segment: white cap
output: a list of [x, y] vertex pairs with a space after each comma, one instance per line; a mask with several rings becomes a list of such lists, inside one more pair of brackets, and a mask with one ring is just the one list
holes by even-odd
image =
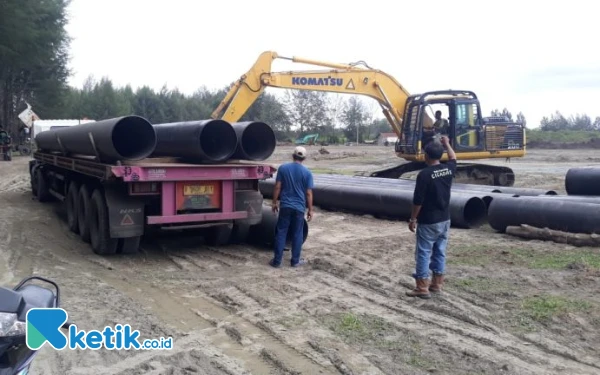
[[297, 146], [294, 151], [294, 155], [299, 157], [303, 159], [306, 157], [307, 152], [305, 148], [301, 146]]

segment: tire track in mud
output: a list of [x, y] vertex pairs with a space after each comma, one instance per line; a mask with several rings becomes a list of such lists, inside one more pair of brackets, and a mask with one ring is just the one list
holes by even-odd
[[[224, 308], [206, 298], [199, 299], [195, 296], [188, 298], [177, 296], [173, 290], [169, 291], [161, 290], [147, 280], [138, 279], [131, 269], [121, 268], [120, 262], [111, 262], [110, 258], [101, 258], [92, 253], [87, 244], [75, 242], [79, 239], [70, 233], [64, 223], [51, 223], [56, 226], [52, 232], [61, 234], [50, 236], [43, 236], [37, 240], [47, 241], [46, 246], [52, 249], [52, 255], [43, 257], [55, 264], [67, 264], [69, 268], [86, 274], [88, 278], [97, 278], [99, 282], [93, 283], [100, 286], [104, 283], [144, 306], [150, 306], [154, 314], [181, 330], [192, 331], [199, 329], [211, 329], [215, 331], [210, 335], [205, 331], [212, 344], [222, 349], [226, 355], [241, 359], [244, 366], [253, 373], [289, 373], [290, 369], [302, 369], [311, 373], [338, 373], [332, 370], [317, 364], [292, 348], [284, 347], [268, 333], [240, 317], [233, 315]], [[257, 341], [247, 339], [246, 345], [241, 345], [227, 334], [226, 330], [219, 327], [215, 329], [212, 323], [193, 311], [196, 310], [208, 312], [208, 316], [223, 324], [233, 325], [245, 338], [256, 337]], [[34, 221], [29, 223], [32, 230], [44, 223]], [[30, 250], [38, 245], [35, 241], [25, 246]], [[284, 366], [281, 368], [273, 368], [274, 364]], [[202, 253], [194, 255], [205, 258]], [[80, 250], [82, 244], [87, 251]], [[71, 251], [76, 247], [80, 251]], [[208, 256], [212, 261], [215, 256]], [[51, 267], [51, 263], [44, 266]], [[216, 260], [215, 263], [223, 263]]]
[[[332, 296], [338, 293], [354, 296], [371, 303], [368, 308], [363, 304], [356, 304], [356, 310], [365, 313], [377, 315], [405, 329], [415, 332], [423, 332], [430, 336], [435, 335], [437, 340], [444, 343], [446, 348], [453, 348], [470, 354], [476, 357], [494, 361], [503, 360], [533, 374], [565, 370], [572, 374], [596, 374], [600, 368], [590, 359], [575, 359], [571, 356], [560, 353], [555, 353], [539, 348], [532, 348], [530, 344], [516, 337], [497, 328], [493, 332], [484, 327], [473, 326], [469, 327], [465, 326], [463, 319], [436, 314], [439, 311], [428, 311], [427, 302], [418, 301], [414, 307], [412, 303], [404, 301], [394, 303], [385, 297], [354, 285], [336, 276], [325, 273], [315, 278], [316, 282], [327, 286]], [[398, 314], [406, 318], [399, 318]]]
[[[273, 370], [272, 365], [284, 364], [280, 370], [286, 373], [294, 369], [291, 373], [300, 369], [309, 373], [336, 373], [306, 357], [303, 353], [299, 352], [292, 348], [280, 345], [280, 342], [269, 333], [240, 316], [234, 315], [227, 308], [226, 304], [219, 306], [218, 298], [213, 302], [207, 297], [191, 295], [187, 298], [178, 296], [174, 291], [165, 291], [151, 285], [144, 280], [138, 280], [135, 276], [128, 273], [126, 269], [120, 269], [114, 262], [110, 267], [102, 266], [89, 259], [84, 259], [97, 268], [93, 271], [93, 275], [122, 293], [146, 306], [151, 306], [153, 312], [162, 319], [185, 331], [211, 328], [215, 320], [219, 325], [228, 324], [230, 334], [232, 326], [245, 338], [251, 343], [242, 346], [237, 339], [232, 339], [223, 327], [224, 335], [216, 335], [211, 342], [222, 350], [226, 355], [230, 355], [244, 360], [244, 365], [254, 373], [268, 373]], [[238, 295], [234, 298], [228, 297], [232, 301], [238, 301], [242, 295], [247, 303], [250, 298], [238, 291]], [[87, 268], [78, 260], [68, 262], [83, 269]], [[251, 337], [258, 337], [259, 341], [252, 341]], [[203, 316], [194, 312], [202, 310]], [[260, 308], [260, 304], [256, 301], [252, 301]]]

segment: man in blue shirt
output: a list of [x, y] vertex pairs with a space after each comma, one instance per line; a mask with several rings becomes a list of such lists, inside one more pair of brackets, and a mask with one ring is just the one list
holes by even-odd
[[306, 151], [305, 147], [297, 146], [293, 154], [293, 162], [284, 164], [278, 168], [273, 196], [273, 212], [279, 212], [274, 249], [274, 257], [269, 264], [274, 267], [279, 267], [282, 261], [284, 248], [288, 232], [291, 229], [292, 241], [292, 251], [291, 266], [296, 267], [306, 263], [300, 258], [303, 241], [304, 215], [307, 207], [307, 221], [312, 220], [313, 210], [313, 201], [312, 190], [314, 186], [312, 173], [302, 164], [306, 157]]

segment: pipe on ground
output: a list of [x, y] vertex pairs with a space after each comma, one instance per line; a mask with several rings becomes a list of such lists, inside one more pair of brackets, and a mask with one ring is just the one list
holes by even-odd
[[237, 147], [232, 157], [234, 159], [257, 161], [265, 160], [271, 156], [275, 150], [276, 146], [276, 139], [275, 134], [272, 128], [264, 122], [256, 121], [249, 121], [247, 122], [241, 122], [233, 123], [233, 127], [237, 135], [238, 141]]
[[569, 168], [565, 177], [565, 186], [567, 194], [572, 195], [600, 196], [600, 167], [578, 167], [574, 168]]
[[525, 224], [539, 228], [544, 228], [575, 233], [600, 233], [600, 212], [595, 204], [581, 202], [561, 200], [555, 198], [525, 197], [493, 200], [488, 209], [488, 221], [491, 227], [500, 232], [505, 232], [508, 226], [518, 226]]
[[[472, 184], [452, 183], [452, 189], [456, 191], [460, 190], [471, 191], [479, 191], [489, 193], [499, 193], [524, 196], [551, 195], [557, 195], [557, 191], [551, 190], [511, 187], [492, 186]], [[349, 176], [328, 174], [326, 175], [317, 175], [314, 177], [315, 181], [319, 180], [336, 181], [350, 181], [358, 183], [364, 182], [381, 184], [385, 184], [401, 186], [410, 186], [414, 187], [416, 180], [400, 179], [392, 179], [368, 177], [356, 176]]]
[[[414, 191], [415, 185], [414, 181], [410, 183], [403, 182], [397, 183], [388, 179], [381, 179], [365, 177], [364, 179], [346, 178], [347, 179], [342, 178], [338, 179], [325, 177], [324, 179], [319, 175], [315, 175], [314, 180], [315, 184], [329, 183], [342, 184], [357, 186], [383, 186], [389, 188]], [[497, 192], [487, 192], [483, 190], [472, 190], [464, 188], [456, 188], [453, 183], [452, 189], [452, 193], [468, 194], [469, 195], [480, 198], [485, 202], [486, 206], [488, 206], [494, 198], [502, 198], [507, 196], [514, 197], [518, 195], [514, 194], [505, 194]], [[372, 180], [387, 180], [385, 181], [370, 181]]]
[[[339, 210], [362, 214], [369, 214], [377, 216], [403, 220], [408, 220], [411, 215], [413, 195], [413, 191], [380, 186], [370, 186], [366, 185], [360, 186], [338, 183], [322, 183], [314, 185], [313, 194], [313, 203], [325, 209]], [[459, 192], [452, 192], [450, 202], [450, 209], [452, 226], [462, 228], [472, 228], [480, 226], [485, 223], [487, 207], [483, 199]], [[275, 181], [274, 179], [259, 181], [259, 189], [265, 197], [272, 198]]]
[[[250, 227], [248, 234], [247, 241], [248, 243], [265, 247], [273, 247], [275, 238], [278, 214], [272, 212], [271, 206], [263, 205], [262, 210], [262, 219], [260, 223]], [[309, 228], [307, 220], [304, 218], [303, 237], [303, 243], [305, 242], [308, 236]], [[291, 246], [291, 232], [288, 231], [286, 242], [287, 247]]]
[[35, 141], [39, 150], [46, 152], [60, 152], [66, 155], [76, 155], [97, 156], [101, 162], [115, 162], [121, 160], [139, 160], [144, 159], [151, 155], [157, 146], [157, 135], [151, 123], [147, 120], [138, 116], [126, 116], [72, 126], [48, 130], [35, 135]]
[[[536, 196], [535, 198], [551, 200], [557, 201], [556, 200], [576, 202], [586, 203], [593, 204], [600, 204], [600, 197], [596, 196], [574, 196], [560, 195], [550, 196], [546, 195]], [[533, 198], [535, 197], [530, 197]]]
[[231, 124], [226, 121], [209, 119], [205, 120], [157, 124], [153, 125], [157, 135], [157, 145], [152, 157], [176, 157], [195, 162], [223, 162], [229, 159], [235, 151], [237, 146], [237, 136], [235, 131]]

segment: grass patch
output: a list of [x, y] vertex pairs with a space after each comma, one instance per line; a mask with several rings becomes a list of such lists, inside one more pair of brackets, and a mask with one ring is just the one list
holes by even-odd
[[482, 245], [468, 245], [466, 246], [456, 246], [449, 249], [447, 256], [448, 256], [447, 260], [448, 264], [455, 264], [473, 266], [483, 266], [489, 264], [493, 259], [493, 254], [500, 251], [490, 246]]
[[413, 367], [422, 368], [440, 367], [442, 364], [432, 360], [425, 355], [422, 351], [422, 347], [418, 339], [407, 332], [401, 332], [397, 327], [390, 323], [379, 317], [367, 314], [356, 314], [350, 313], [346, 313], [336, 314], [325, 317], [325, 322], [330, 329], [348, 343], [363, 346], [368, 345], [383, 350], [394, 350], [403, 357], [401, 362], [408, 364]]
[[515, 286], [511, 285], [504, 281], [485, 277], [467, 277], [469, 278], [459, 279], [451, 283], [459, 288], [471, 291], [481, 291], [494, 294], [499, 293], [504, 293], [511, 290], [515, 290]]
[[535, 250], [531, 248], [516, 248], [481, 245], [473, 245], [469, 246], [454, 247], [449, 251], [448, 258], [448, 263], [473, 266], [482, 266], [487, 265], [493, 262], [497, 262], [520, 265], [533, 269], [556, 269], [585, 268], [595, 270], [600, 270], [600, 252], [587, 249], [578, 249], [567, 252], [542, 252], [545, 250]]
[[528, 143], [537, 142], [564, 143], [583, 143], [588, 142], [594, 139], [600, 138], [600, 132], [596, 131], [576, 131], [572, 130], [554, 131], [545, 131], [529, 129], [527, 131], [527, 139]]
[[521, 307], [524, 313], [533, 320], [540, 322], [545, 322], [556, 316], [563, 315], [570, 312], [575, 312], [586, 311], [592, 308], [592, 304], [586, 301], [567, 299], [563, 297], [548, 295], [543, 296], [531, 297], [524, 299]]

